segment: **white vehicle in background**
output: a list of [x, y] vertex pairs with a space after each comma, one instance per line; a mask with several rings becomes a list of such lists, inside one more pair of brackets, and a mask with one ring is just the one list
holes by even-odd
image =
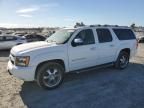
[[88, 70], [93, 69], [98, 66], [107, 64], [111, 64], [115, 66], [115, 67], [119, 69], [123, 69], [128, 66], [130, 57], [134, 56], [137, 50], [138, 45], [135, 34], [129, 27], [117, 26], [103, 26], [97, 25], [99, 26], [85, 26], [80, 28], [70, 29], [63, 29], [57, 32], [51, 36], [45, 41], [29, 43], [13, 47], [11, 51], [7, 69], [9, 73], [25, 81], [36, 81], [39, 86], [48, 89], [52, 89], [58, 87], [62, 83], [65, 73], [74, 71], [78, 72]]
[[138, 39], [139, 43], [144, 43], [144, 36], [140, 36]]
[[12, 36], [0, 35], [0, 50], [9, 49], [10, 49], [14, 46], [22, 44], [27, 42], [26, 39], [18, 36]]

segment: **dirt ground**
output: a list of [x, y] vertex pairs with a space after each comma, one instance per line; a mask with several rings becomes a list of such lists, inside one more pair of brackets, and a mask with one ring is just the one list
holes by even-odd
[[128, 68], [124, 70], [118, 70], [111, 67], [100, 69], [95, 70], [91, 72], [80, 73], [78, 74], [75, 73], [66, 75], [64, 82], [60, 87], [54, 90], [48, 91], [44, 90], [40, 88], [33, 82], [24, 82], [12, 76], [10, 76], [6, 70], [7, 63], [8, 59], [9, 51], [0, 51], [0, 108], [56, 108], [144, 108], [144, 44], [140, 44], [138, 52], [136, 56], [131, 61]]

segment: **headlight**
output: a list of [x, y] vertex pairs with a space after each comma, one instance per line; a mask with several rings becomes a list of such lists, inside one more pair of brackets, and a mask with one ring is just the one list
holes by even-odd
[[15, 65], [18, 66], [24, 66], [24, 67], [28, 66], [30, 58], [29, 56], [24, 56], [26, 57], [18, 56], [20, 57], [16, 57], [15, 60]]

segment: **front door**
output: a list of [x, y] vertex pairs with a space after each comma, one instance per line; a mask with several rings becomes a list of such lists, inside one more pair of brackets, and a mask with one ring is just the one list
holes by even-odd
[[93, 30], [91, 29], [84, 29], [86, 30], [81, 30], [74, 38], [68, 48], [69, 62], [70, 71], [72, 71], [85, 68], [90, 67], [96, 65], [95, 63], [97, 62], [95, 61], [97, 57], [96, 55], [96, 51], [95, 38], [93, 32]]

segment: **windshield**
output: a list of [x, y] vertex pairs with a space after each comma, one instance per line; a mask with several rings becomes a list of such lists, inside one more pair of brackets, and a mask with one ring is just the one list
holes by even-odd
[[46, 39], [47, 42], [54, 42], [58, 44], [63, 44], [71, 37], [75, 30], [73, 29], [64, 29], [66, 30], [62, 30], [58, 31]]

